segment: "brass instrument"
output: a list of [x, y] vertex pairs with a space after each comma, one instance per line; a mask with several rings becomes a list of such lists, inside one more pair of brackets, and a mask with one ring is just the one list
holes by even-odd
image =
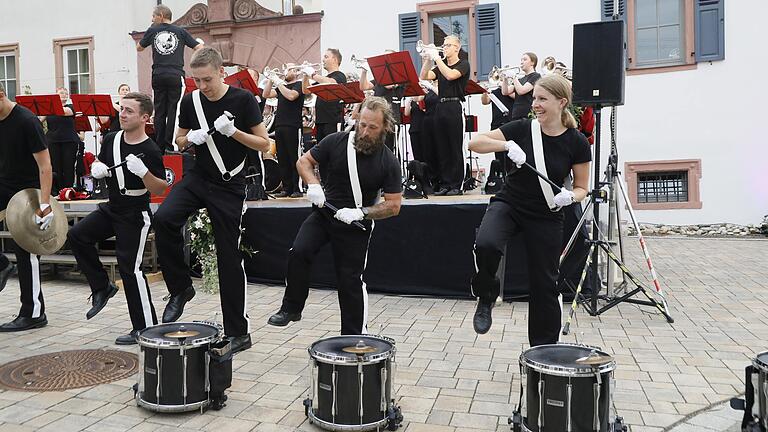
[[362, 68], [369, 69], [368, 67], [367, 60], [365, 59], [359, 59], [353, 54], [349, 60], [355, 68]]
[[444, 55], [444, 50], [442, 47], [438, 47], [433, 44], [424, 44], [422, 40], [417, 41], [416, 50], [419, 54], [423, 56], [427, 54], [428, 52], [433, 51], [437, 52]]
[[488, 75], [488, 83], [490, 87], [497, 87], [501, 86], [502, 82], [508, 78], [506, 72], [512, 72], [518, 76], [522, 76], [522, 71], [519, 66], [507, 66], [509, 65], [503, 67], [493, 66]]
[[304, 73], [301, 71], [307, 67], [312, 67], [318, 75], [322, 70], [322, 63], [309, 63], [305, 61], [301, 64], [299, 64], [288, 67], [287, 65], [283, 65], [283, 73], [286, 74], [289, 70], [294, 70], [298, 73]]
[[267, 66], [266, 66], [262, 74], [268, 79], [272, 81], [275, 86], [285, 83], [284, 78], [285, 78], [285, 74], [277, 68], [271, 69]]

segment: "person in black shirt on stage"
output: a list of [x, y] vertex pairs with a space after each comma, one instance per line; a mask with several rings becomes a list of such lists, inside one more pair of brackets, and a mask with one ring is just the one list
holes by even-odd
[[[50, 157], [41, 123], [35, 115], [26, 108], [10, 100], [3, 85], [0, 80], [0, 211], [5, 210], [11, 198], [18, 192], [27, 188], [39, 188], [41, 192], [40, 208], [36, 211], [35, 222], [43, 229], [47, 228], [54, 218], [50, 204], [52, 173]], [[0, 291], [3, 290], [14, 268], [18, 267], [21, 307], [17, 317], [13, 321], [0, 325], [0, 332], [12, 332], [42, 327], [47, 325], [44, 300], [41, 286], [39, 256], [32, 255], [13, 242], [17, 266], [13, 265], [4, 254], [0, 254]]]
[[[301, 157], [298, 164], [299, 173], [309, 186], [307, 197], [316, 206], [300, 228], [288, 255], [286, 289], [280, 310], [269, 318], [269, 325], [282, 326], [300, 319], [309, 291], [309, 277], [313, 259], [324, 244], [330, 242], [334, 257], [341, 314], [341, 334], [367, 334], [368, 301], [366, 287], [362, 276], [365, 269], [369, 243], [375, 220], [396, 216], [399, 212], [402, 198], [401, 171], [397, 159], [384, 145], [385, 133], [393, 129], [394, 122], [389, 103], [380, 97], [369, 97], [363, 102], [356, 131], [335, 133], [328, 136]], [[327, 208], [322, 208], [326, 202], [339, 209], [335, 214]], [[351, 224], [358, 221], [364, 225], [365, 231]], [[314, 173], [318, 165], [323, 185]], [[383, 189], [384, 201], [377, 203]], [[356, 159], [350, 162], [349, 155]]]
[[506, 79], [502, 79], [502, 93], [514, 99], [515, 100], [512, 111], [509, 116], [511, 120], [515, 120], [523, 118], [527, 118], [531, 110], [533, 99], [533, 91], [536, 81], [542, 77], [535, 69], [538, 61], [537, 55], [531, 52], [527, 52], [522, 55], [520, 65], [520, 69], [524, 75], [522, 78], [517, 76], [513, 71], [508, 71], [507, 77], [512, 81], [510, 86]]
[[[395, 143], [401, 120], [400, 111], [401, 101], [404, 90], [404, 86], [398, 84], [386, 85], [386, 86], [378, 84], [375, 79], [370, 81], [368, 79], [368, 71], [365, 67], [361, 66], [360, 79], [360, 90], [364, 92], [373, 90], [373, 96], [377, 96], [382, 97], [390, 103], [391, 109], [395, 119], [395, 132], [388, 133], [385, 144], [391, 151], [395, 150]], [[387, 50], [386, 53], [393, 53], [393, 50]]]
[[[194, 53], [190, 66], [198, 89], [184, 96], [181, 102], [179, 120], [179, 131], [175, 142], [181, 149], [195, 144], [196, 164], [171, 190], [156, 213], [154, 223], [158, 252], [170, 298], [162, 317], [163, 322], [174, 322], [181, 316], [185, 304], [194, 297], [195, 293], [189, 273], [189, 267], [184, 258], [182, 229], [190, 216], [201, 208], [206, 208], [212, 224], [216, 245], [220, 293], [225, 333], [231, 341], [233, 352], [251, 347], [250, 330], [246, 300], [247, 282], [239, 247], [245, 196], [245, 179], [246, 149], [265, 151], [269, 148], [269, 140], [255, 99], [249, 91], [226, 85], [222, 80], [224, 73], [222, 56], [215, 49], [206, 47]], [[212, 126], [216, 131], [210, 136], [208, 131]], [[231, 120], [225, 112], [235, 116]]]
[[413, 98], [406, 98], [407, 102], [404, 111], [405, 116], [410, 117], [410, 122], [408, 130], [411, 146], [413, 153], [413, 158], [418, 161], [425, 162], [425, 150], [422, 138], [422, 132], [425, 113], [420, 104], [423, 104], [424, 96], [420, 96]]
[[[510, 115], [513, 109], [514, 99], [509, 96], [503, 94], [501, 86], [489, 92], [483, 93], [481, 97], [481, 103], [484, 105], [491, 105], [492, 109], [492, 118], [490, 128], [492, 130], [497, 129], [504, 124], [511, 120]], [[495, 158], [501, 166], [504, 175], [506, 175], [508, 165], [506, 152], [495, 152]], [[507, 111], [503, 112], [498, 105], [500, 103]]]
[[[105, 135], [110, 132], [116, 132], [121, 130], [120, 120], [119, 119], [122, 101], [123, 97], [131, 91], [129, 84], [120, 84], [117, 91], [118, 99], [117, 101], [113, 102], [113, 106], [114, 110], [112, 115], [108, 117], [99, 117], [99, 124], [109, 122], [108, 130], [101, 131]], [[104, 136], [102, 136], [102, 141], [103, 143]]]
[[143, 37], [137, 44], [137, 51], [142, 51], [151, 44], [153, 53], [152, 78], [152, 86], [154, 95], [155, 111], [154, 120], [155, 140], [160, 147], [161, 151], [172, 149], [171, 142], [176, 120], [176, 108], [182, 93], [184, 70], [184, 45], [197, 51], [203, 46], [202, 41], [194, 39], [186, 29], [171, 24], [172, 14], [171, 9], [164, 5], [158, 5], [153, 9], [152, 24], [146, 31]]
[[[322, 59], [323, 67], [328, 73], [326, 76], [322, 76], [310, 67], [307, 67], [302, 71], [304, 75], [302, 82], [302, 90], [303, 94], [311, 94], [307, 89], [310, 85], [309, 78], [321, 84], [324, 83], [346, 83], [347, 79], [345, 74], [339, 70], [342, 58], [340, 51], [332, 48], [325, 51]], [[327, 102], [318, 98], [315, 105], [316, 142], [320, 142], [325, 136], [340, 130], [340, 126], [344, 121], [342, 102]]]
[[296, 165], [299, 155], [299, 143], [302, 126], [302, 111], [304, 99], [301, 89], [302, 84], [297, 79], [296, 69], [289, 69], [296, 66], [288, 63], [288, 68], [284, 81], [274, 82], [270, 80], [263, 91], [266, 98], [277, 97], [278, 102], [274, 120], [275, 136], [278, 162], [280, 170], [283, 190], [274, 196], [283, 197], [299, 198], [303, 196], [298, 183], [298, 174]]
[[[588, 141], [576, 128], [576, 121], [566, 108], [571, 102], [571, 90], [568, 82], [561, 76], [549, 75], [535, 84], [533, 109], [538, 120], [522, 119], [506, 123], [498, 129], [476, 135], [470, 143], [470, 149], [479, 153], [505, 151], [519, 170], [508, 175], [501, 191], [492, 198], [478, 231], [474, 249], [476, 271], [471, 280], [472, 293], [479, 298], [473, 322], [475, 331], [479, 334], [487, 333], [492, 323], [491, 310], [500, 291], [497, 269], [507, 241], [516, 233], [522, 232], [527, 255], [530, 286], [528, 331], [530, 346], [557, 343], [561, 329], [562, 304], [556, 285], [562, 236], [563, 214], [561, 208], [584, 199], [587, 194], [591, 153]], [[561, 187], [560, 192], [547, 199], [542, 187], [552, 188], [547, 182], [543, 184], [532, 170], [521, 165], [527, 161]], [[532, 131], [537, 124], [540, 128], [543, 168], [536, 163]], [[573, 172], [573, 190], [562, 187], [566, 178]]]
[[[434, 132], [433, 141], [437, 158], [440, 186], [435, 195], [461, 195], [465, 172], [463, 139], [464, 135], [464, 121], [462, 105], [465, 94], [465, 88], [469, 78], [470, 66], [468, 61], [459, 58], [461, 44], [458, 36], [450, 35], [445, 37], [443, 47], [444, 61], [436, 50], [425, 49], [425, 60], [422, 67], [420, 78], [428, 80], [437, 79], [440, 102], [434, 112]], [[434, 61], [436, 66], [430, 70], [430, 60]]]
[[[125, 293], [132, 329], [129, 333], [118, 337], [114, 343], [121, 345], [135, 344], [138, 331], [158, 323], [148, 282], [141, 268], [146, 240], [151, 223], [150, 193], [161, 195], [167, 187], [162, 157], [158, 147], [145, 133], [145, 126], [152, 114], [153, 106], [150, 96], [139, 93], [127, 93], [122, 99], [119, 119], [122, 130], [107, 135], [97, 159], [90, 168], [95, 179], [107, 178], [109, 201], [98, 205], [97, 209], [72, 227], [68, 233], [68, 240], [79, 267], [86, 277], [91, 288], [92, 307], [86, 314], [86, 319], [91, 319], [106, 306], [109, 299], [117, 293], [118, 288], [109, 278], [100, 260], [95, 244], [115, 236], [117, 262]], [[125, 160], [126, 164], [111, 171], [107, 168]]]
[[54, 179], [52, 193], [57, 196], [61, 189], [72, 187], [75, 182], [75, 169], [77, 149], [81, 141], [75, 129], [75, 115], [73, 105], [66, 103], [69, 98], [69, 91], [62, 86], [56, 89], [64, 108], [64, 116], [42, 116], [39, 120], [47, 122], [47, 131], [46, 138], [50, 155]]

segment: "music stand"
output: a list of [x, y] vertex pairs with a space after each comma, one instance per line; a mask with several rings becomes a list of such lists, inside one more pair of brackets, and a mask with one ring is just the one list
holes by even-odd
[[[481, 86], [475, 81], [469, 79], [465, 87], [464, 92], [467, 97], [474, 95], [486, 93], [488, 90]], [[465, 190], [471, 190], [478, 186], [478, 180], [472, 176], [472, 161], [479, 158], [474, 156], [472, 151], [470, 149], [468, 158], [470, 163], [469, 177], [473, 180], [468, 179], [464, 187]], [[467, 116], [472, 116], [471, 111], [471, 104], [467, 100]], [[471, 140], [472, 132], [468, 131], [469, 140]], [[479, 159], [476, 163], [479, 175]], [[465, 123], [466, 121], [466, 115], [465, 117]]]
[[197, 89], [197, 87], [195, 83], [194, 78], [190, 77], [185, 77], [184, 82], [185, 87], [184, 92], [185, 95]]
[[[255, 96], [261, 96], [262, 91], [261, 90], [254, 81], [247, 69], [234, 74], [229, 76], [224, 79], [224, 83], [234, 87], [241, 88], [249, 91]], [[193, 82], [194, 85], [194, 79]]]
[[368, 65], [377, 83], [383, 86], [398, 84], [412, 83], [418, 86], [419, 77], [414, 67], [409, 51], [401, 51], [367, 58]]
[[75, 116], [75, 132], [89, 132], [93, 130], [89, 118], [86, 116]]
[[[85, 116], [106, 117], [112, 116], [115, 111], [111, 97], [109, 95], [99, 94], [73, 94], [71, 97], [75, 113], [81, 113]], [[95, 140], [94, 145], [95, 154], [99, 153], [98, 145], [99, 139], [94, 135]]]
[[52, 115], [61, 116], [65, 115], [62, 102], [58, 94], [54, 94], [50, 95], [22, 95], [16, 96], [16, 103], [17, 103], [27, 108], [35, 114], [39, 116], [47, 116]]
[[336, 83], [322, 84], [318, 84], [308, 87], [307, 90], [314, 94], [323, 101], [330, 102], [341, 102], [346, 104], [353, 103], [358, 103], [364, 101], [364, 94], [359, 89], [359, 82], [358, 82], [340, 84]]

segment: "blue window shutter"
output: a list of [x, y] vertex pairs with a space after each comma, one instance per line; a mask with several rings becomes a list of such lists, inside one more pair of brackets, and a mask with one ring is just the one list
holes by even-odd
[[487, 80], [490, 71], [494, 65], [501, 66], [500, 30], [499, 15], [499, 3], [492, 4], [480, 4], [475, 6], [475, 22], [477, 34], [477, 45], [476, 49], [477, 57], [477, 81]]
[[697, 62], [704, 61], [723, 60], [725, 56], [724, 25], [724, 4], [725, 0], [695, 0], [695, 57]]
[[421, 57], [416, 51], [417, 41], [421, 39], [421, 26], [420, 13], [416, 12], [399, 14], [399, 25], [400, 51], [409, 51], [417, 73], [419, 73], [422, 63]]

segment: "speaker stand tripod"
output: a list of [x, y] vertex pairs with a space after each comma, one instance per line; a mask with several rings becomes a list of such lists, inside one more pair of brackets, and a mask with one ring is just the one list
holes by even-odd
[[[615, 140], [611, 144], [611, 152], [605, 174], [605, 181], [600, 179], [601, 105], [595, 108], [595, 153], [594, 188], [591, 193], [590, 200], [582, 216], [561, 257], [561, 262], [566, 257], [589, 213], [590, 209], [593, 211], [592, 232], [588, 257], [577, 286], [569, 315], [563, 329], [564, 336], [569, 333], [570, 324], [577, 305], [581, 303], [590, 316], [597, 316], [623, 302], [656, 307], [669, 323], [674, 322], [651, 261], [650, 256], [626, 192], [618, 174], [618, 155]], [[615, 191], [620, 191], [623, 199], [627, 206], [629, 216], [638, 234], [639, 241], [655, 288], [655, 293], [648, 289], [633, 275], [623, 262], [623, 249], [620, 236], [621, 258], [613, 251], [610, 238], [607, 239], [600, 229], [600, 204], [606, 202], [608, 195], [612, 198], [608, 204], [614, 206], [616, 223], [618, 224], [619, 211]], [[607, 304], [598, 308], [600, 281], [598, 274], [598, 259], [600, 251], [607, 255], [607, 262], [612, 262], [620, 269], [624, 277], [624, 283], [631, 283], [635, 287], [630, 290], [624, 285], [622, 295], [617, 295], [617, 291], [613, 289], [613, 279], [610, 265], [607, 266], [608, 285], [606, 298]], [[592, 290], [590, 299], [581, 294], [588, 268], [592, 270]], [[643, 294], [647, 300], [631, 298], [637, 294]], [[609, 194], [604, 190], [604, 186], [609, 186]], [[611, 229], [609, 216], [609, 233]]]

